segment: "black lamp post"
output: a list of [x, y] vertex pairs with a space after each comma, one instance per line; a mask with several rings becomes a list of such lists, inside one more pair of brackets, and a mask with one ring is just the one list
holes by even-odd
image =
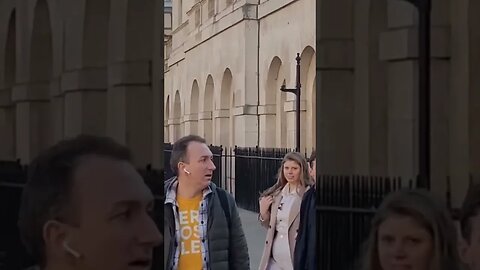
[[296, 95], [296, 151], [300, 153], [300, 97], [301, 93], [300, 72], [300, 62], [301, 58], [299, 53], [297, 53], [296, 62], [297, 62], [296, 69], [296, 88], [286, 88], [286, 86], [284, 82], [280, 88], [281, 92], [288, 92], [292, 93]]

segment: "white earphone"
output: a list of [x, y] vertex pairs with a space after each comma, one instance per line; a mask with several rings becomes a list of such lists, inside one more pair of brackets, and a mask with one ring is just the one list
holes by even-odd
[[190, 172], [184, 168], [185, 169], [183, 169], [185, 173], [190, 174], [192, 173]]
[[81, 257], [81, 254], [78, 252], [74, 250], [68, 245], [67, 241], [64, 241], [63, 243], [63, 247], [65, 250], [66, 251], [72, 255], [76, 258], [77, 258], [77, 259]]

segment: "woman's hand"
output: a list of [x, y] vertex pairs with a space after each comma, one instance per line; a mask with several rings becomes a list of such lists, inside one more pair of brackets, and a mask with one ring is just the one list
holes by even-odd
[[260, 214], [264, 220], [267, 216], [268, 218], [268, 212], [270, 207], [273, 202], [273, 196], [265, 196], [260, 199], [259, 204], [260, 210]]

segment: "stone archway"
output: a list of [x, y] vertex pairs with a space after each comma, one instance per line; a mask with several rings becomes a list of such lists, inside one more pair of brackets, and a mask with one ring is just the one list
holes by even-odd
[[314, 116], [316, 113], [313, 100], [313, 94], [314, 88], [313, 88], [316, 70], [315, 59], [315, 51], [312, 47], [308, 46], [301, 52], [301, 65], [300, 63], [301, 74], [300, 79], [302, 92], [302, 96], [301, 100], [305, 102], [305, 111], [301, 113], [301, 152], [307, 151], [308, 154], [315, 146], [313, 143], [314, 141], [314, 130], [316, 126]]
[[216, 107], [215, 132], [215, 144], [225, 146], [230, 146], [231, 142], [231, 134], [232, 122], [231, 124], [232, 117], [232, 113], [231, 109], [233, 105], [231, 102], [232, 90], [232, 75], [231, 70], [227, 68], [224, 72], [222, 77], [219, 102]]
[[285, 82], [285, 77], [283, 73], [282, 62], [279, 57], [275, 56], [272, 60], [268, 69], [266, 84], [264, 88], [265, 90], [265, 97], [263, 97], [260, 119], [260, 123], [263, 135], [259, 136], [265, 140], [260, 145], [264, 147], [280, 147], [286, 145], [286, 114], [284, 108], [286, 94], [280, 91], [280, 86]]
[[198, 115], [199, 95], [199, 88], [197, 80], [194, 80], [192, 87], [190, 98], [190, 113], [188, 117], [188, 121], [189, 123], [188, 127], [189, 131], [189, 134], [198, 134]]

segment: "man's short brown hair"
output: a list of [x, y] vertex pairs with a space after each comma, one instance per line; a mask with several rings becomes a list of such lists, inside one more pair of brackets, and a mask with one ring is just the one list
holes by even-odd
[[177, 140], [173, 145], [173, 146], [170, 159], [170, 164], [171, 168], [175, 175], [178, 175], [178, 163], [183, 161], [186, 162], [188, 145], [192, 142], [197, 142], [206, 144], [206, 140], [203, 138], [199, 136], [195, 135], [187, 135]]

